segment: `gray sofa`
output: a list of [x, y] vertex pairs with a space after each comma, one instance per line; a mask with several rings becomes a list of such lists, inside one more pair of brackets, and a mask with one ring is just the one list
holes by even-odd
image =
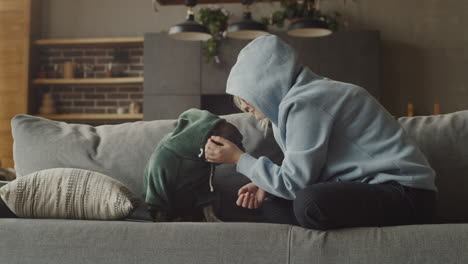
[[[204, 263], [436, 263], [468, 263], [468, 224], [464, 224], [468, 217], [468, 110], [446, 115], [405, 118], [399, 118], [400, 122], [421, 148], [438, 174], [436, 183], [439, 189], [437, 222], [430, 225], [420, 225], [352, 228], [327, 231], [308, 230], [296, 226], [261, 223], [263, 219], [259, 210], [248, 210], [235, 206], [236, 191], [249, 180], [236, 172], [233, 165], [221, 165], [216, 169], [215, 187], [220, 199], [215, 210], [225, 223], [154, 223], [144, 220], [149, 218], [142, 205], [126, 221], [95, 221], [44, 219], [0, 219], [0, 263]], [[125, 184], [135, 193], [141, 196], [143, 168], [158, 141], [175, 126], [175, 120], [144, 121], [95, 127], [64, 123], [20, 114], [12, 120], [14, 143], [14, 156], [18, 177], [39, 170], [56, 167], [75, 167], [97, 171], [115, 178]], [[255, 156], [266, 155], [276, 162], [281, 162], [282, 156], [270, 133], [264, 138], [256, 121], [247, 114], [233, 114], [225, 117], [236, 125], [244, 136], [246, 150]]]

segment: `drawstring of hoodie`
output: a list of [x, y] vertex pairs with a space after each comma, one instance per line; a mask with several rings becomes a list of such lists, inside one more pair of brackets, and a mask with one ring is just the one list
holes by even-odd
[[212, 182], [214, 176], [215, 166], [212, 162], [210, 165], [210, 175], [209, 180], [210, 192], [214, 192], [214, 188]]
[[[215, 166], [213, 163], [210, 163], [210, 173], [209, 180], [210, 192], [214, 192], [213, 179], [214, 176]], [[203, 158], [202, 157], [204, 153], [204, 149], [202, 148], [200, 148], [200, 153], [198, 155], [199, 158]]]

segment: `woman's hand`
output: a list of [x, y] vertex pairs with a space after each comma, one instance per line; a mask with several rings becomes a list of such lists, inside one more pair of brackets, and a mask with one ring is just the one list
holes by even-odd
[[249, 183], [240, 188], [238, 192], [238, 198], [236, 202], [237, 205], [246, 208], [251, 209], [255, 209], [259, 208], [262, 204], [266, 195], [266, 192], [262, 189], [261, 189], [252, 183]]
[[[239, 160], [241, 156], [244, 152], [241, 151], [235, 144], [228, 140], [224, 138], [217, 136], [211, 136], [208, 140], [205, 146], [205, 157], [208, 162], [215, 163], [232, 163], [236, 164]], [[217, 143], [221, 145], [217, 145]]]

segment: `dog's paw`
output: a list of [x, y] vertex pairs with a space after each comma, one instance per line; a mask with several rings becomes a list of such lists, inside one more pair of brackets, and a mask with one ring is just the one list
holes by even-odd
[[156, 212], [152, 212], [151, 215], [153, 219], [153, 222], [167, 222], [168, 220], [167, 214], [165, 212], [155, 211]]
[[210, 205], [203, 208], [203, 210], [204, 218], [206, 222], [224, 222], [218, 218], [215, 213], [212, 205]]
[[225, 222], [223, 221], [214, 215], [209, 215], [211, 216], [206, 216], [205, 219], [206, 222]]

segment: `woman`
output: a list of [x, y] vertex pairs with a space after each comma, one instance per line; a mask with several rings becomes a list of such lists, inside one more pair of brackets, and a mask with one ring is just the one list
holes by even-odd
[[[242, 110], [252, 113], [258, 119], [267, 118], [271, 123], [275, 139], [284, 153], [284, 159], [280, 167], [265, 157], [255, 158], [241, 151], [225, 138], [213, 137], [205, 146], [207, 161], [218, 163], [235, 163], [237, 170], [253, 181], [239, 190], [237, 205], [247, 208], [260, 208], [265, 198], [265, 191], [274, 197], [263, 206], [265, 216], [270, 222], [297, 224], [303, 227], [323, 230], [335, 228], [362, 226], [381, 226], [429, 223], [433, 215], [436, 189], [434, 182], [435, 175], [424, 156], [406, 134], [399, 124], [373, 97], [360, 87], [323, 78], [298, 63], [293, 49], [276, 36], [268, 35], [254, 40], [241, 51], [230, 73], [227, 84], [227, 92], [236, 97]], [[212, 141], [219, 142], [222, 146], [217, 145]]]

